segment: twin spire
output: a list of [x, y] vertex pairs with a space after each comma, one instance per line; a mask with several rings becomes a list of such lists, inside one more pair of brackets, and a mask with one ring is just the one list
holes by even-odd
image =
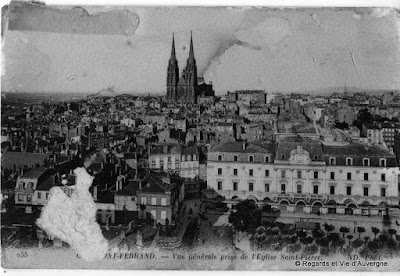
[[[190, 40], [190, 44], [189, 59], [194, 59], [194, 51], [193, 46], [192, 31], [189, 32], [191, 33]], [[173, 34], [172, 45], [171, 52], [171, 56], [170, 60], [176, 60], [175, 44], [174, 39], [174, 32]]]

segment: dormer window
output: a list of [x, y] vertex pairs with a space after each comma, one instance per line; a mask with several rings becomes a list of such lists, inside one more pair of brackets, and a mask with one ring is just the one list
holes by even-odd
[[363, 161], [363, 166], [370, 166], [370, 159], [368, 158], [364, 158]]
[[330, 157], [329, 160], [329, 165], [336, 165], [336, 158], [334, 157]]
[[249, 157], [249, 162], [254, 162], [254, 157], [255, 156], [251, 155]]
[[191, 161], [191, 155], [188, 155], [187, 157], [187, 161]]
[[222, 155], [218, 155], [217, 159], [218, 161], [222, 161]]
[[346, 160], [346, 165], [348, 166], [352, 166], [353, 164], [353, 159], [349, 157], [347, 157]]
[[193, 161], [196, 161], [197, 157], [196, 159], [196, 155], [193, 155]]
[[182, 158], [182, 162], [185, 162], [185, 156], [183, 154]]
[[265, 156], [265, 163], [269, 163], [270, 161], [270, 157], [269, 156]]
[[381, 166], [382, 167], [386, 167], [386, 159], [382, 158], [379, 160], [380, 167]]

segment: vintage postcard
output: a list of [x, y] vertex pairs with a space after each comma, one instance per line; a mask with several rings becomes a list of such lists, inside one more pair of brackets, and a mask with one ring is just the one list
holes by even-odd
[[49, 5], [41, 2], [13, 1], [2, 7], [1, 145], [1, 266], [6, 269], [26, 268], [151, 270], [376, 271], [400, 271], [400, 218], [399, 195], [400, 122], [400, 13], [396, 7], [378, 8], [290, 7], [73, 6]]

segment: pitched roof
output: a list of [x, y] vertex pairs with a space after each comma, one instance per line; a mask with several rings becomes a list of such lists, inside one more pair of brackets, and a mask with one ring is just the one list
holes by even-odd
[[160, 173], [148, 172], [144, 177], [142, 182], [142, 186], [140, 190], [141, 192], [148, 193], [164, 193], [172, 190], [176, 187], [177, 183], [173, 177], [169, 176], [165, 173]]
[[139, 180], [129, 180], [127, 185], [122, 189], [117, 191], [116, 194], [118, 195], [122, 195], [135, 196], [137, 191], [139, 188]]
[[39, 178], [42, 174], [46, 172], [47, 168], [43, 167], [34, 167], [29, 170], [24, 174], [20, 177], [23, 178]]
[[184, 147], [182, 150], [182, 155], [194, 155], [198, 154], [198, 150], [197, 147], [193, 146], [189, 147]]
[[290, 156], [290, 152], [298, 147], [299, 145], [303, 147], [306, 151], [310, 153], [311, 158], [316, 161], [321, 161], [323, 157], [322, 150], [321, 142], [319, 141], [312, 140], [308, 138], [298, 137], [288, 137], [278, 142], [277, 151], [276, 153], [277, 159], [282, 159], [283, 155], [284, 156], [283, 160], [287, 160]]
[[386, 159], [386, 167], [396, 167], [397, 165], [396, 159], [394, 155], [387, 151], [383, 149], [373, 145], [367, 145], [359, 143], [354, 142], [346, 145], [340, 146], [323, 145], [323, 151], [325, 156], [325, 160], [329, 165], [329, 157], [336, 157], [336, 165], [346, 165], [346, 158], [349, 157], [353, 158], [353, 166], [363, 166], [363, 158], [370, 158], [370, 166], [379, 167], [380, 163], [379, 159], [382, 158]]
[[210, 150], [210, 152], [225, 152], [246, 153], [254, 153], [258, 152], [269, 153], [274, 153], [275, 149], [275, 144], [272, 142], [254, 142], [250, 143], [234, 142], [228, 142], [217, 146]]
[[54, 175], [52, 175], [43, 182], [37, 186], [36, 190], [45, 191], [49, 191], [54, 185]]

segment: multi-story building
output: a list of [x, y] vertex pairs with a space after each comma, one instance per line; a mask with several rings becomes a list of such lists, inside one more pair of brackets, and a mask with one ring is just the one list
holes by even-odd
[[386, 122], [388, 123], [378, 123], [378, 124], [382, 131], [383, 139], [386, 144], [388, 148], [392, 150], [394, 145], [394, 137], [396, 133], [396, 132], [400, 132], [400, 123], [390, 123]]
[[180, 165], [180, 177], [186, 179], [194, 179], [198, 177], [199, 175], [199, 152], [197, 148], [198, 147], [192, 146], [190, 147], [184, 147], [182, 150], [181, 160]]
[[382, 130], [379, 126], [372, 124], [364, 124], [362, 127], [362, 135], [363, 133], [364, 137], [367, 137], [367, 141], [368, 143], [380, 146], [382, 146], [386, 147], [386, 145], [383, 138], [383, 134]]
[[[24, 174], [18, 177], [15, 188], [15, 205], [25, 207], [26, 213], [32, 213], [33, 199], [34, 194], [38, 187], [39, 187], [50, 178], [51, 171], [44, 167], [34, 167], [28, 171]], [[43, 196], [48, 197], [48, 194]]]
[[179, 172], [180, 169], [181, 155], [182, 150], [180, 144], [175, 144], [163, 143], [161, 144], [154, 144], [150, 146], [149, 151], [149, 165], [150, 169], [158, 169], [162, 171], [169, 172]]
[[148, 172], [139, 183], [139, 187], [136, 193], [138, 201], [138, 219], [151, 220], [155, 223], [153, 224], [173, 225], [177, 222], [179, 209], [184, 198], [184, 187], [177, 177], [167, 175], [166, 173], [158, 173]]
[[273, 162], [275, 158], [275, 144], [271, 142], [259, 143], [246, 143], [233, 142], [220, 145], [209, 151], [207, 161], [207, 185], [228, 200], [243, 199], [249, 198], [258, 200], [262, 200], [268, 196], [273, 187], [275, 173], [273, 172], [274, 166]]
[[210, 150], [208, 154], [207, 175], [207, 184], [226, 200], [229, 205], [235, 204], [240, 200], [250, 199], [261, 205], [268, 203], [284, 212], [327, 213], [366, 215], [382, 215], [386, 213], [389, 207], [398, 205], [399, 200], [398, 183], [399, 170], [395, 156], [388, 151], [380, 147], [351, 142], [323, 142], [306, 138], [292, 137], [286, 137], [274, 143], [270, 142], [258, 143], [227, 143]]

